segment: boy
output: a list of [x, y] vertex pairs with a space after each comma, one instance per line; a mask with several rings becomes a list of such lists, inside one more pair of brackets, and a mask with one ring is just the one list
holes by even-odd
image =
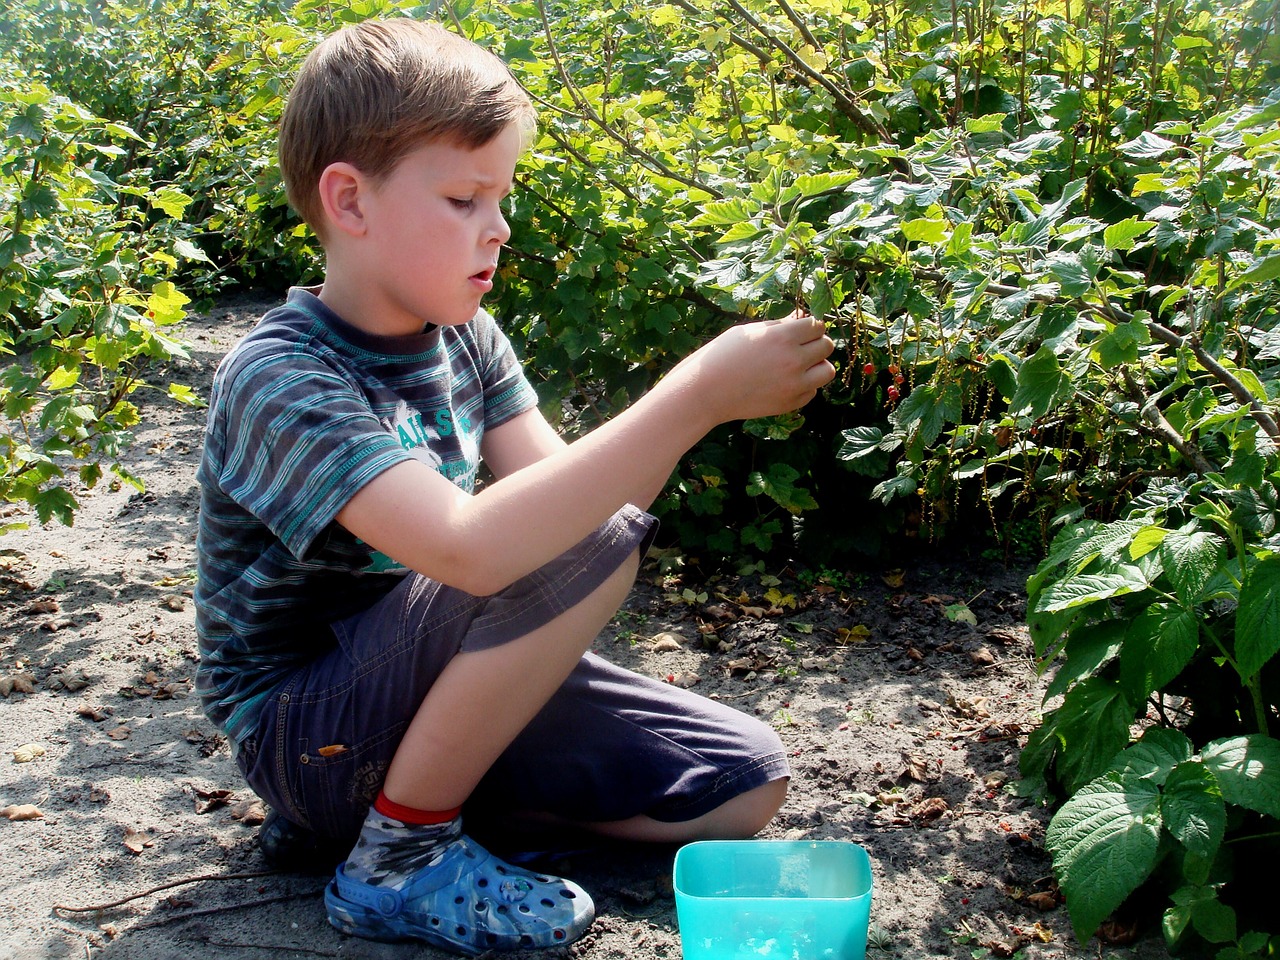
[[[502, 63], [482, 49], [434, 25], [398, 20], [352, 26], [328, 38], [306, 59], [280, 124], [280, 161], [291, 202], [317, 233], [327, 253], [323, 287], [295, 291], [227, 356], [214, 381], [201, 470], [198, 685], [208, 714], [227, 732], [248, 784], [297, 829], [357, 841], [325, 892], [329, 921], [340, 930], [378, 940], [419, 940], [464, 954], [569, 943], [592, 923], [592, 900], [569, 881], [529, 873], [494, 857], [461, 832], [461, 807], [583, 828], [611, 837], [674, 842], [755, 834], [781, 806], [789, 773], [779, 740], [765, 724], [695, 695], [618, 669], [585, 652], [628, 591], [655, 522], [644, 511], [686, 450], [718, 422], [795, 410], [834, 376], [823, 326], [804, 316], [735, 327], [682, 362], [633, 407], [570, 446], [545, 421], [504, 337], [481, 307], [509, 232], [500, 208], [535, 123], [531, 105]], [[473, 483], [482, 457], [495, 479], [477, 494]]]

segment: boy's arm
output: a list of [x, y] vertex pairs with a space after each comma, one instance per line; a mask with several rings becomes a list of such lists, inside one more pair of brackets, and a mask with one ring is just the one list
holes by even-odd
[[481, 458], [495, 478], [499, 480], [517, 471], [564, 449], [566, 442], [551, 426], [537, 408], [532, 408], [493, 428], [485, 428], [481, 449]]
[[612, 420], [571, 444], [556, 449], [535, 427], [492, 447], [498, 471], [540, 452], [545, 456], [521, 465], [472, 498], [422, 462], [405, 462], [387, 470], [361, 489], [337, 515], [338, 522], [370, 545], [420, 573], [479, 595], [493, 594], [573, 546], [627, 502], [648, 504], [666, 481], [681, 455], [718, 423], [786, 412], [804, 405], [835, 374], [827, 358], [833, 348], [821, 324], [807, 317], [735, 326], [676, 366], [654, 389]]

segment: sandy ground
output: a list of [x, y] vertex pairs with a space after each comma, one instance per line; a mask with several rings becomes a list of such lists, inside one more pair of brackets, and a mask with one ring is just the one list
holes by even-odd
[[[204, 414], [175, 406], [156, 393], [128, 461], [148, 488], [84, 491], [76, 525], [7, 533], [0, 542], [0, 692], [0, 808], [31, 804], [37, 819], [0, 819], [0, 958], [427, 957], [431, 948], [370, 943], [341, 936], [327, 924], [319, 897], [323, 876], [264, 873], [253, 824], [261, 809], [240, 781], [224, 740], [203, 716], [190, 690], [197, 656], [191, 598], [198, 499], [194, 479]], [[868, 957], [1156, 958], [1167, 954], [1149, 932], [1130, 945], [1075, 942], [1041, 845], [1047, 813], [1007, 790], [1042, 690], [1023, 625], [1025, 572], [979, 562], [943, 564], [930, 559], [900, 571], [854, 572], [819, 584], [786, 570], [681, 584], [652, 566], [596, 650], [640, 672], [682, 683], [770, 719], [790, 749], [795, 776], [788, 802], [764, 837], [852, 841], [868, 849], [875, 882]], [[586, 960], [673, 958], [682, 954], [671, 884], [672, 849], [600, 847], [557, 855], [548, 866], [582, 883], [596, 898], [599, 919], [581, 942], [561, 951]], [[248, 299], [230, 302], [188, 325], [194, 358], [169, 373], [203, 392], [219, 358], [249, 327], [260, 305]], [[685, 585], [708, 594], [704, 601], [672, 602]]]

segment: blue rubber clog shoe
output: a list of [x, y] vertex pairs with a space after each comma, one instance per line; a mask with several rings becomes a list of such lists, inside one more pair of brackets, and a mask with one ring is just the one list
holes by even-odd
[[572, 882], [524, 870], [500, 860], [464, 835], [452, 844], [437, 863], [418, 872], [399, 888], [382, 887], [347, 878], [342, 865], [326, 888], [325, 899], [329, 922], [339, 931], [367, 939], [389, 942], [418, 941], [471, 957], [490, 950], [507, 950], [567, 945], [582, 935], [594, 920], [594, 906], [587, 892]]

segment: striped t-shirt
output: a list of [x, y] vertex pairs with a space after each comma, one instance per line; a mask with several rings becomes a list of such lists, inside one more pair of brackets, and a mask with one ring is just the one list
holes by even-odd
[[223, 361], [214, 379], [198, 480], [201, 488], [196, 616], [200, 650], [197, 689], [208, 715], [237, 745], [254, 728], [265, 697], [285, 676], [328, 650], [335, 643], [327, 624], [366, 608], [394, 587], [407, 571], [342, 528], [333, 519], [357, 491], [386, 469], [411, 458], [426, 462], [467, 492], [474, 488], [482, 433], [535, 406], [536, 399], [503, 333], [484, 310], [464, 326], [435, 328], [411, 337], [376, 337], [346, 324], [309, 290], [293, 289], [286, 304], [268, 313]]

